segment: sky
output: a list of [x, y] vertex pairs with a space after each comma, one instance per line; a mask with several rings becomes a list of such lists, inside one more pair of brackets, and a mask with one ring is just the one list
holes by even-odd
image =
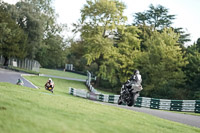
[[[149, 5], [152, 4], [155, 6], [159, 5], [159, 4], [163, 6], [169, 10], [169, 14], [176, 15], [175, 20], [172, 21], [175, 22], [171, 25], [176, 28], [181, 27], [187, 32], [185, 33], [191, 33], [190, 38], [192, 41], [188, 43], [192, 44], [197, 41], [198, 38], [200, 38], [200, 0], [118, 0], [124, 2], [126, 6], [127, 7], [124, 12], [124, 15], [128, 17], [127, 25], [128, 24], [132, 24], [133, 22], [133, 14], [139, 12], [144, 12], [144, 11], [149, 9]], [[65, 36], [67, 36], [71, 37], [72, 35], [73, 34], [69, 31], [73, 29], [72, 24], [72, 23], [76, 23], [81, 16], [80, 11], [81, 7], [82, 9], [85, 3], [86, 5], [86, 0], [53, 0], [53, 5], [57, 14], [59, 15], [58, 19], [58, 23], [68, 24], [68, 32], [65, 32]], [[15, 4], [18, 0], [2, 0], [11, 4]]]

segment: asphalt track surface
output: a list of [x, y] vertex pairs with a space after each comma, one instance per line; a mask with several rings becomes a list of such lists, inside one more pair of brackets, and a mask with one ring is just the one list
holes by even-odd
[[[122, 108], [134, 111], [141, 112], [148, 114], [165, 119], [172, 121], [178, 122], [181, 123], [192, 126], [200, 128], [200, 116], [190, 115], [182, 114], [166, 111], [157, 110], [146, 108], [129, 107], [127, 106], [119, 105], [108, 103], [100, 102], [96, 102], [98, 103], [111, 106], [115, 106], [121, 108]], [[5, 69], [0, 68], [0, 82], [8, 82], [14, 84], [16, 84], [17, 80], [20, 78], [23, 80], [24, 84], [24, 86], [34, 88], [38, 88], [35, 86], [30, 82], [22, 77], [21, 75], [26, 73], [12, 71]], [[60, 78], [69, 80], [73, 80], [80, 81], [77, 79], [68, 78], [62, 77], [58, 77], [54, 76], [54, 78]], [[51, 77], [50, 75], [42, 75], [46, 77], [50, 76]], [[83, 80], [79, 80], [82, 81], [83, 83]]]
[[182, 123], [188, 125], [200, 128], [200, 116], [192, 115], [182, 114], [173, 112], [158, 110], [146, 108], [130, 107], [122, 105], [118, 105], [109, 103], [97, 102], [99, 103], [111, 106], [114, 106], [130, 110], [134, 111], [141, 112], [155, 116], [161, 118], [176, 122]]
[[22, 80], [23, 80], [24, 84], [24, 86], [32, 88], [37, 88], [37, 87], [27, 80], [22, 77], [23, 74], [26, 75], [25, 73], [12, 71], [10, 70], [0, 68], [0, 82], [6, 82], [14, 84], [16, 84], [19, 78]]

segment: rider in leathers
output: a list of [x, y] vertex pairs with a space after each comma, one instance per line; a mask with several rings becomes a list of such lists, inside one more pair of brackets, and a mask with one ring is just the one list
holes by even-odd
[[132, 87], [133, 91], [134, 92], [139, 92], [143, 89], [141, 84], [142, 82], [142, 80], [139, 70], [135, 70], [134, 72], [134, 76], [133, 74], [130, 79], [127, 81], [126, 86], [128, 89], [131, 89]]

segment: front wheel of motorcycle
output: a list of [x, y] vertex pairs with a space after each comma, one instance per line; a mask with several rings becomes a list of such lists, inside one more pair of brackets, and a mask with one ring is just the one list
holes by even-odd
[[137, 99], [139, 95], [139, 93], [134, 93], [131, 95], [131, 99], [129, 103], [128, 102], [128, 106], [133, 106], [137, 100]]
[[122, 103], [121, 95], [118, 100], [118, 105], [121, 105]]
[[130, 99], [127, 104], [129, 106], [133, 106], [134, 104], [134, 94], [131, 94], [130, 97]]

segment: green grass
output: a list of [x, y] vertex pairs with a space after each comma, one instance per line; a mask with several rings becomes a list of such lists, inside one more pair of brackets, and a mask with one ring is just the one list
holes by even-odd
[[55, 70], [50, 69], [40, 68], [40, 73], [43, 74], [51, 75], [65, 77], [73, 78], [80, 79], [87, 79], [87, 76], [82, 75], [70, 72], [67, 72]]
[[[87, 78], [89, 77], [85, 76], [82, 75], [69, 72], [67, 72], [55, 70], [43, 68], [40, 68], [40, 73], [43, 74], [51, 75], [65, 77], [73, 78], [80, 79], [89, 79]], [[109, 94], [114, 95], [114, 93], [105, 91], [100, 89], [96, 89], [95, 87], [96, 90], [104, 94]]]
[[[87, 87], [86, 87], [84, 82], [73, 81], [69, 80], [62, 79], [52, 78], [52, 79], [54, 82], [55, 86], [54, 90], [56, 94], [62, 95], [68, 93], [68, 89], [69, 87], [73, 87], [77, 89], [83, 89], [88, 90]], [[32, 83], [38, 87], [39, 87], [40, 90], [44, 90], [44, 86], [47, 81], [48, 81], [48, 77], [31, 76], [30, 76], [23, 76], [28, 80], [32, 82]]]
[[55, 93], [51, 93], [48, 91], [44, 90], [44, 84], [48, 78], [36, 76], [26, 77], [26, 78], [34, 83], [42, 89], [34, 89], [15, 85], [7, 83], [0, 83], [0, 132], [5, 133], [65, 133], [128, 133], [132, 132], [137, 133], [182, 133], [199, 133], [200, 129], [182, 124], [162, 119], [146, 114], [132, 111], [115, 107], [104, 105], [85, 99], [77, 97], [72, 96], [68, 94], [68, 87], [70, 86], [75, 88], [79, 88], [86, 89], [84, 83], [72, 81], [63, 80], [59, 79], [54, 79], [56, 85], [55, 88]]

